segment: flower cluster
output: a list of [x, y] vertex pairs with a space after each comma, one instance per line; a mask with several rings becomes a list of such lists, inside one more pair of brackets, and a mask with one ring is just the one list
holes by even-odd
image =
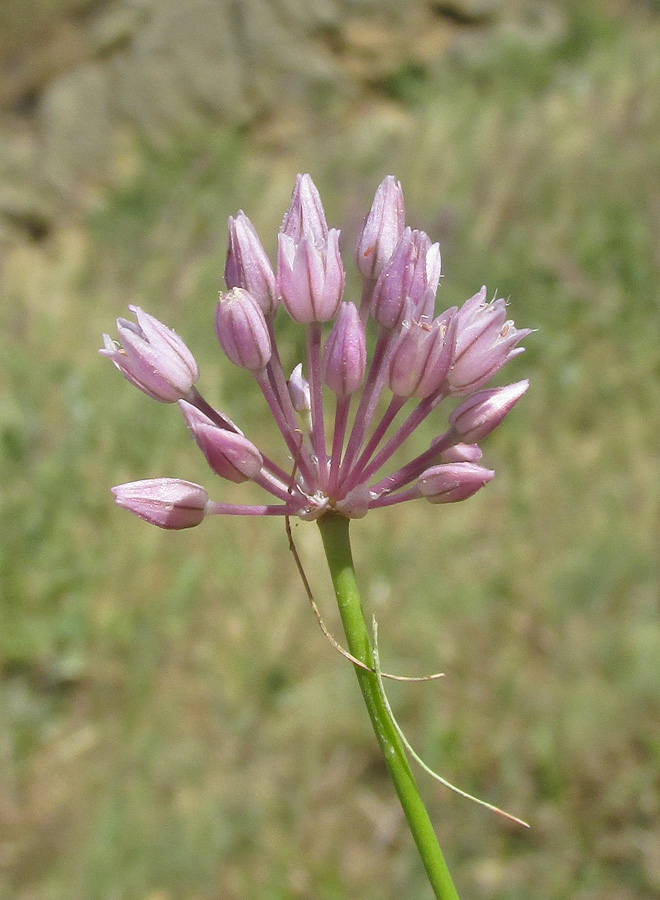
[[[228, 291], [221, 293], [215, 314], [215, 329], [221, 348], [232, 363], [252, 372], [287, 446], [286, 464], [280, 465], [257, 448], [230, 419], [210, 405], [195, 387], [200, 373], [192, 355], [179, 336], [138, 307], [130, 307], [138, 322], [118, 319], [119, 344], [105, 334], [102, 354], [110, 358], [124, 376], [147, 395], [162, 402], [177, 402], [193, 437], [215, 474], [234, 482], [253, 481], [278, 501], [267, 505], [237, 505], [212, 502], [203, 487], [178, 479], [151, 479], [114, 487], [115, 502], [155, 525], [176, 529], [198, 525], [206, 515], [287, 515], [313, 520], [332, 510], [348, 517], [362, 517], [368, 510], [418, 498], [441, 504], [467, 498], [492, 479], [494, 472], [481, 466], [478, 443], [498, 425], [529, 386], [527, 380], [499, 388], [483, 389], [494, 373], [524, 349], [517, 345], [531, 330], [517, 329], [507, 317], [504, 299], [487, 302], [485, 286], [465, 303], [436, 315], [435, 304], [441, 269], [440, 250], [424, 232], [405, 227], [403, 194], [399, 182], [389, 175], [380, 185], [358, 237], [354, 260], [363, 282], [360, 306], [344, 299], [345, 274], [339, 247], [339, 230], [328, 228], [321, 199], [310, 175], [299, 175], [278, 236], [277, 266], [275, 272], [251, 222], [242, 211], [230, 219], [225, 279]], [[448, 426], [426, 450], [393, 471], [382, 474], [393, 455], [443, 399], [462, 398], [448, 416]], [[305, 329], [306, 357], [286, 379], [275, 341], [274, 321], [279, 307]], [[323, 397], [329, 392], [335, 395], [333, 427], [328, 430]], [[367, 358], [366, 327], [372, 322], [376, 333], [370, 362]], [[408, 403], [410, 412], [398, 415]]]

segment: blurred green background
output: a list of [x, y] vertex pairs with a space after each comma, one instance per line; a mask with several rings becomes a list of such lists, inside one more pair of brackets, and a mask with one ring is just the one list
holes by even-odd
[[[342, 227], [346, 261], [379, 179], [392, 172], [403, 181], [409, 223], [441, 241], [444, 275], [438, 303], [461, 303], [484, 283], [508, 298], [517, 325], [539, 329], [497, 383], [529, 376], [531, 390], [483, 450], [497, 477], [487, 490], [455, 508], [412, 503], [371, 514], [351, 528], [365, 606], [378, 617], [383, 666], [398, 673], [448, 672], [442, 684], [391, 686], [391, 700], [411, 741], [428, 763], [466, 789], [531, 820], [528, 833], [445, 791], [420, 773], [419, 781], [461, 896], [478, 900], [650, 900], [660, 895], [660, 641], [658, 568], [660, 427], [660, 5], [649, 0], [398, 2], [284, 0], [196, 1], [3, 0], [0, 15], [0, 479], [0, 896], [20, 900], [389, 900], [431, 896], [378, 752], [350, 666], [327, 645], [309, 609], [279, 520], [215, 520], [183, 534], [157, 531], [112, 505], [110, 485], [166, 474], [203, 482], [216, 500], [257, 496], [208, 474], [175, 409], [148, 401], [95, 352], [129, 302], [139, 304], [181, 333], [201, 364], [200, 389], [261, 445], [273, 447], [272, 430], [257, 388], [220, 356], [211, 318], [222, 279], [228, 215], [243, 207], [271, 253], [296, 173], [310, 171], [321, 191], [330, 224]], [[340, 633], [316, 527], [300, 523], [294, 535], [327, 625]], [[281, 321], [282, 355], [291, 368], [300, 356], [299, 334]], [[415, 437], [419, 448], [444, 426], [444, 412]], [[359, 284], [351, 272], [346, 293], [354, 298]]]

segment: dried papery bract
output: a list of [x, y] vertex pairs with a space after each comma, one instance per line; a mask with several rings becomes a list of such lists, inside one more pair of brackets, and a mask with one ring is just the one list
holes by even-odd
[[302, 370], [302, 363], [298, 363], [294, 368], [290, 377], [287, 383], [290, 397], [295, 411], [300, 414], [311, 412], [311, 404], [309, 382], [304, 376]]

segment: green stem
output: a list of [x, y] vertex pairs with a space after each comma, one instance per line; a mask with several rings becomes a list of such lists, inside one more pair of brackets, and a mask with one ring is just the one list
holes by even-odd
[[[437, 900], [459, 900], [429, 817], [421, 798], [405, 754], [405, 750], [382, 700], [375, 673], [355, 666], [356, 674], [375, 733], [406, 818]], [[327, 513], [318, 522], [347, 640], [348, 648], [352, 655], [373, 669], [375, 661], [357, 587], [349, 537], [349, 519], [334, 513]]]

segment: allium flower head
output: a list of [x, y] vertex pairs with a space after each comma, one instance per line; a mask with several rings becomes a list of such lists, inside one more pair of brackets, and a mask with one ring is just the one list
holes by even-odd
[[[191, 527], [210, 515], [282, 515], [314, 520], [331, 511], [356, 519], [375, 508], [421, 498], [439, 504], [466, 499], [490, 481], [495, 473], [478, 464], [482, 454], [478, 443], [498, 425], [527, 389], [527, 382], [480, 390], [497, 371], [523, 350], [519, 342], [530, 332], [507, 321], [505, 300], [486, 301], [485, 287], [459, 308], [435, 311], [441, 268], [440, 249], [424, 232], [405, 227], [402, 186], [390, 175], [380, 184], [359, 236], [354, 254], [363, 287], [360, 309], [344, 296], [345, 278], [337, 229], [328, 227], [320, 195], [309, 175], [299, 175], [279, 233], [276, 275], [251, 222], [242, 211], [230, 219], [225, 279], [229, 290], [219, 296], [214, 322], [218, 342], [231, 363], [252, 372], [284, 441], [269, 456], [194, 388], [199, 374], [194, 359], [177, 334], [134, 306], [138, 324], [118, 319], [121, 347], [105, 335], [103, 352], [141, 391], [162, 402], [178, 402], [186, 423], [215, 475], [235, 483], [251, 482], [271, 496], [272, 503], [236, 505], [210, 501], [203, 487], [177, 479], [156, 479], [114, 487], [116, 502], [163, 529]], [[305, 357], [286, 380], [277, 344], [275, 316], [280, 309], [304, 330]], [[462, 397], [445, 418], [446, 426], [424, 451], [413, 450], [404, 464], [393, 463], [394, 454], [408, 444], [417, 427], [447, 399]], [[367, 351], [367, 327], [375, 331], [374, 349], [369, 361]]]

